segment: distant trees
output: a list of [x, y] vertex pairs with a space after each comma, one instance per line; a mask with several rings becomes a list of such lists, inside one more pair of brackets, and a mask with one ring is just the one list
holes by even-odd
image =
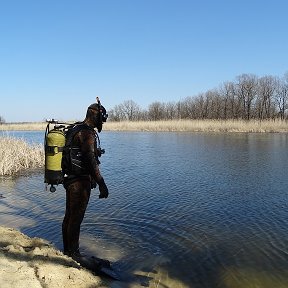
[[282, 120], [286, 117], [285, 113], [288, 106], [288, 73], [286, 73], [283, 79], [279, 80], [278, 79], [277, 86], [275, 93], [275, 101], [279, 112], [278, 113], [278, 114]]
[[1, 116], [0, 117], [0, 124], [1, 124], [5, 123], [5, 119]]
[[284, 120], [288, 118], [288, 71], [282, 78], [270, 76], [259, 77], [253, 74], [243, 74], [236, 77], [235, 81], [225, 82], [218, 88], [207, 91], [194, 96], [187, 97], [183, 100], [176, 102], [170, 102], [166, 103], [157, 101], [150, 104], [147, 110], [143, 110], [132, 100], [126, 101], [121, 104], [117, 105], [110, 112], [110, 119], [115, 121], [130, 120], [159, 120], [182, 119], [243, 119], [247, 120], [254, 119], [262, 120], [267, 119], [279, 119]]
[[117, 105], [110, 111], [109, 112], [109, 117], [110, 119], [115, 121], [126, 120], [140, 120], [141, 118], [141, 109], [139, 105], [137, 104], [132, 100], [129, 100], [125, 101], [121, 104]]
[[236, 90], [236, 95], [240, 104], [241, 117], [248, 120], [250, 119], [252, 115], [253, 103], [257, 95], [257, 91], [258, 83], [257, 77], [254, 75], [243, 74], [237, 77]]

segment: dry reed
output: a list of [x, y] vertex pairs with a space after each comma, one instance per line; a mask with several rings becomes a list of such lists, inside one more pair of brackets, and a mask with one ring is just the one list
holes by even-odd
[[[280, 120], [263, 120], [265, 121], [253, 120], [248, 121], [242, 120], [169, 120], [165, 121], [125, 121], [115, 122], [109, 121], [104, 124], [104, 130], [109, 131], [161, 131], [184, 132], [270, 132], [288, 132], [288, 122]], [[46, 122], [33, 122], [31, 123], [13, 123], [0, 125], [0, 131], [22, 130], [33, 131], [31, 130], [44, 131], [47, 124]]]
[[104, 126], [104, 130], [113, 131], [160, 131], [183, 132], [270, 132], [288, 132], [288, 122], [279, 120], [268, 120], [264, 121], [252, 120], [248, 121], [240, 120], [227, 120], [223, 121], [217, 120], [169, 120], [165, 121], [133, 121], [107, 122]]
[[0, 137], [0, 176], [9, 176], [14, 175], [21, 171], [25, 169], [44, 167], [44, 152], [43, 145], [39, 144], [29, 144], [23, 140], [4, 136], [6, 137]]
[[0, 125], [0, 131], [21, 131], [35, 131], [40, 130], [38, 131], [45, 130], [47, 123], [45, 122], [24, 122], [22, 123], [5, 123]]

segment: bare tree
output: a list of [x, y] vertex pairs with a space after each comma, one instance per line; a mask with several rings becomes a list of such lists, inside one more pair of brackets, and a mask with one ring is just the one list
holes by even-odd
[[208, 93], [207, 96], [208, 97], [210, 98], [210, 105], [209, 118], [212, 119], [222, 119], [223, 117], [223, 110], [224, 106], [223, 103], [223, 99], [220, 94], [218, 90], [214, 89], [207, 92]]
[[120, 121], [125, 120], [125, 114], [123, 109], [123, 105], [121, 104], [114, 106], [114, 109], [110, 110], [109, 113], [109, 119], [113, 121]]
[[125, 101], [121, 104], [115, 106], [114, 109], [110, 110], [109, 113], [109, 117], [110, 119], [115, 121], [130, 120], [139, 120], [141, 115], [141, 110], [139, 105], [132, 100], [129, 100]]
[[258, 91], [257, 100], [257, 106], [258, 118], [262, 120], [263, 119], [269, 119], [273, 117], [275, 113], [275, 106], [273, 102], [275, 98], [275, 95], [277, 87], [277, 81], [275, 77], [271, 76], [264, 76], [259, 79]]
[[149, 119], [154, 121], [161, 120], [164, 118], [164, 105], [162, 103], [158, 102], [153, 102], [153, 103], [149, 105], [148, 110]]
[[258, 80], [256, 76], [251, 74], [243, 74], [237, 77], [237, 88], [236, 92], [238, 97], [241, 102], [242, 106], [242, 118], [245, 119], [250, 120], [251, 115], [251, 111], [253, 107], [253, 100], [256, 98], [257, 94], [257, 90]]
[[287, 110], [288, 106], [288, 73], [286, 73], [284, 77], [278, 81], [278, 83], [275, 95], [275, 100], [277, 104], [279, 111], [280, 119], [283, 120], [285, 119], [285, 111]]
[[123, 106], [123, 110], [127, 120], [139, 120], [140, 110], [141, 112], [140, 106], [132, 100], [127, 100], [129, 101], [124, 101], [122, 105]]
[[168, 120], [176, 119], [177, 117], [177, 104], [174, 102], [169, 102], [165, 104], [164, 103], [164, 107], [165, 119], [170, 119]]
[[0, 124], [4, 124], [6, 122], [4, 118], [1, 116], [0, 117]]
[[207, 93], [202, 93], [198, 95], [195, 100], [196, 105], [196, 109], [198, 116], [197, 118], [200, 119], [204, 119], [208, 118], [209, 102], [209, 98], [207, 97]]
[[177, 109], [178, 119], [195, 119], [199, 118], [199, 114], [198, 116], [199, 110], [197, 111], [196, 103], [196, 99], [193, 97], [188, 97], [181, 102], [182, 103], [178, 102], [177, 105]]
[[232, 82], [226, 82], [221, 86], [220, 87], [219, 92], [222, 97], [224, 106], [223, 109], [223, 118], [226, 119], [237, 119], [239, 116], [239, 112], [240, 104], [239, 100], [236, 95], [235, 88], [235, 84]]

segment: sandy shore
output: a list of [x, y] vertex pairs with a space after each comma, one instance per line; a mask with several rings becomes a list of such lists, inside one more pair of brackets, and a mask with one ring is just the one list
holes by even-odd
[[94, 275], [86, 269], [80, 268], [79, 264], [58, 250], [54, 248], [52, 244], [45, 240], [38, 238], [31, 238], [14, 229], [0, 226], [0, 288], [21, 288], [27, 287], [31, 288], [42, 287], [48, 288], [65, 287], [85, 288], [100, 287], [110, 287], [102, 281], [100, 277]]

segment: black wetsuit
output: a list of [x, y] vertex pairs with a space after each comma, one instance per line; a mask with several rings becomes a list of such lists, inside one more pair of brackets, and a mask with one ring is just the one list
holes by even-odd
[[101, 175], [99, 168], [99, 162], [97, 154], [97, 142], [95, 138], [95, 131], [92, 129], [84, 129], [77, 132], [72, 141], [72, 146], [78, 146], [82, 154], [82, 164], [85, 168], [85, 172], [81, 175], [75, 175], [68, 173], [64, 179], [64, 186], [66, 190], [66, 210], [62, 226], [63, 246], [65, 254], [72, 256], [76, 253], [79, 253], [79, 245], [80, 227], [83, 220], [90, 196], [91, 190], [96, 187], [96, 183], [98, 184], [100, 193], [99, 198], [108, 198], [108, 190], [103, 178]]

